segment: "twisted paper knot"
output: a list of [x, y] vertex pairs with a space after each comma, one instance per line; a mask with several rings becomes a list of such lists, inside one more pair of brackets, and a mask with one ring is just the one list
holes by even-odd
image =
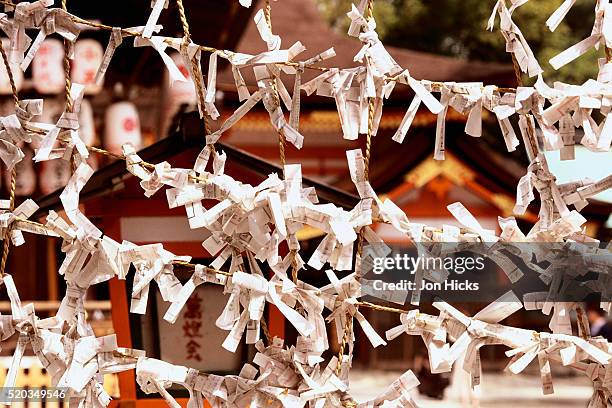
[[10, 203], [6, 201], [0, 201], [0, 229], [0, 237], [6, 238], [10, 236], [13, 245], [18, 246], [22, 245], [25, 241], [21, 230], [27, 223], [27, 219], [39, 209], [38, 205], [33, 200], [28, 199], [12, 211], [10, 211]]

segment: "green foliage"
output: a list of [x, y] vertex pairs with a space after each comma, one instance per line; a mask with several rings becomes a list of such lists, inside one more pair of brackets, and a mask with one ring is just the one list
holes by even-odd
[[[486, 30], [487, 21], [495, 4], [495, 0], [375, 0], [374, 12], [378, 27], [378, 31], [385, 44], [412, 49], [470, 59], [487, 61], [510, 62], [510, 57], [505, 51], [505, 44], [498, 27], [499, 19], [497, 17], [495, 30], [491, 32]], [[578, 0], [564, 20], [554, 32], [550, 32], [544, 23], [562, 2], [562, 0], [532, 0], [514, 12], [513, 19], [521, 30], [544, 70], [544, 78], [550, 84], [558, 80], [570, 83], [583, 83], [586, 79], [595, 77], [597, 72], [597, 58], [603, 56], [603, 51], [592, 51], [557, 71], [550, 66], [548, 60], [570, 46], [589, 36], [593, 25], [595, 0]], [[317, 0], [324, 15], [333, 26], [344, 31], [348, 25], [346, 13], [350, 8], [351, 0]]]

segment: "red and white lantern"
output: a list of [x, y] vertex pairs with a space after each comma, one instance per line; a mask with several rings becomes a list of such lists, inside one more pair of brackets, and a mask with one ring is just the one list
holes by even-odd
[[[65, 186], [71, 176], [70, 165], [68, 161], [62, 159], [48, 160], [41, 163], [41, 170], [39, 176], [39, 186], [42, 194], [49, 194]], [[62, 112], [64, 108], [64, 101], [57, 98], [50, 98], [44, 100], [43, 111], [38, 120], [44, 123], [55, 123]], [[33, 142], [33, 147], [38, 148], [37, 143]]]
[[80, 107], [79, 116], [79, 135], [84, 144], [88, 146], [94, 146], [96, 136], [93, 110], [90, 103], [87, 99], [83, 99]]
[[56, 159], [43, 162], [42, 166], [43, 166], [40, 176], [40, 188], [42, 193], [46, 195], [65, 187], [71, 176], [70, 162], [62, 159]]
[[123, 101], [112, 104], [105, 112], [105, 121], [104, 144], [106, 149], [117, 154], [121, 154], [121, 146], [126, 143], [132, 144], [138, 151], [142, 146], [142, 138], [139, 117], [136, 107], [133, 103], [127, 101]]
[[186, 104], [192, 106], [197, 105], [197, 94], [192, 80], [190, 76], [189, 70], [186, 66], [183, 59], [179, 53], [173, 53], [171, 57], [177, 67], [188, 81], [176, 81], [170, 86], [169, 72], [165, 69], [165, 84], [166, 96], [163, 101], [162, 114], [162, 119], [160, 125], [160, 130], [162, 137], [167, 134], [172, 120], [177, 113], [181, 105]]
[[76, 42], [74, 58], [72, 62], [71, 71], [71, 77], [73, 82], [85, 85], [85, 94], [98, 94], [102, 89], [102, 83], [96, 85], [95, 78], [97, 71], [103, 60], [104, 51], [101, 45], [98, 41], [91, 39], [84, 39]]
[[48, 38], [43, 41], [32, 62], [32, 75], [33, 85], [37, 92], [44, 94], [55, 94], [65, 91], [65, 76], [63, 63], [64, 53], [64, 48], [63, 44], [59, 39]]

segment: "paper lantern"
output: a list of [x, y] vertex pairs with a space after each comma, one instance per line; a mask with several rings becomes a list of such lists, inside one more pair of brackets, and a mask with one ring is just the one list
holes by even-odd
[[40, 175], [40, 188], [42, 193], [46, 195], [64, 187], [70, 178], [71, 174], [70, 164], [68, 161], [60, 159], [56, 159], [43, 162], [43, 166]]
[[194, 106], [197, 104], [197, 94], [188, 69], [179, 53], [174, 53], [170, 56], [178, 68], [188, 81], [184, 82], [180, 81], [175, 81], [170, 87], [169, 71], [165, 70], [165, 82], [166, 97], [164, 98], [162, 110], [162, 117], [160, 125], [160, 131], [162, 136], [167, 134], [172, 120], [183, 104]]
[[96, 85], [95, 78], [98, 69], [102, 62], [104, 53], [103, 49], [98, 41], [91, 39], [84, 39], [76, 42], [74, 58], [72, 62], [71, 71], [71, 75], [72, 81], [81, 84], [86, 85], [85, 94], [98, 94], [102, 88], [102, 82]]
[[34, 58], [32, 62], [32, 75], [33, 85], [36, 91], [43, 94], [53, 94], [65, 91], [65, 77], [63, 61], [64, 55], [64, 46], [60, 40], [48, 38], [44, 40]]
[[121, 154], [121, 145], [128, 143], [132, 144], [138, 150], [142, 145], [142, 138], [139, 117], [136, 107], [133, 103], [126, 101], [123, 101], [112, 104], [106, 111], [105, 116], [105, 121], [104, 144], [107, 150], [117, 154]]
[[90, 103], [87, 99], [83, 99], [80, 110], [79, 115], [79, 135], [82, 141], [88, 146], [94, 145], [96, 136], [93, 110]]
[[[43, 194], [49, 194], [66, 185], [70, 177], [70, 165], [66, 160], [57, 159], [43, 162], [39, 176], [39, 186]], [[64, 109], [64, 100], [57, 98], [44, 99], [43, 112], [38, 119], [44, 123], [55, 123]], [[33, 148], [38, 148], [37, 144], [33, 143]]]

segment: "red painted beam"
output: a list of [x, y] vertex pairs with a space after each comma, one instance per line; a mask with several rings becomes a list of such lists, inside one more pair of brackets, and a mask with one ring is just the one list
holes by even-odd
[[[127, 294], [125, 285], [125, 281], [122, 281], [115, 277], [109, 281], [109, 288], [112, 307], [111, 314], [114, 330], [117, 337], [118, 346], [123, 347], [132, 348], [131, 332], [129, 322], [129, 307], [127, 303]], [[134, 370], [128, 370], [118, 374], [120, 392], [121, 400], [136, 400], [136, 387], [135, 374]], [[121, 229], [119, 219], [109, 219], [105, 219], [104, 228], [105, 234], [117, 241], [121, 242]]]

